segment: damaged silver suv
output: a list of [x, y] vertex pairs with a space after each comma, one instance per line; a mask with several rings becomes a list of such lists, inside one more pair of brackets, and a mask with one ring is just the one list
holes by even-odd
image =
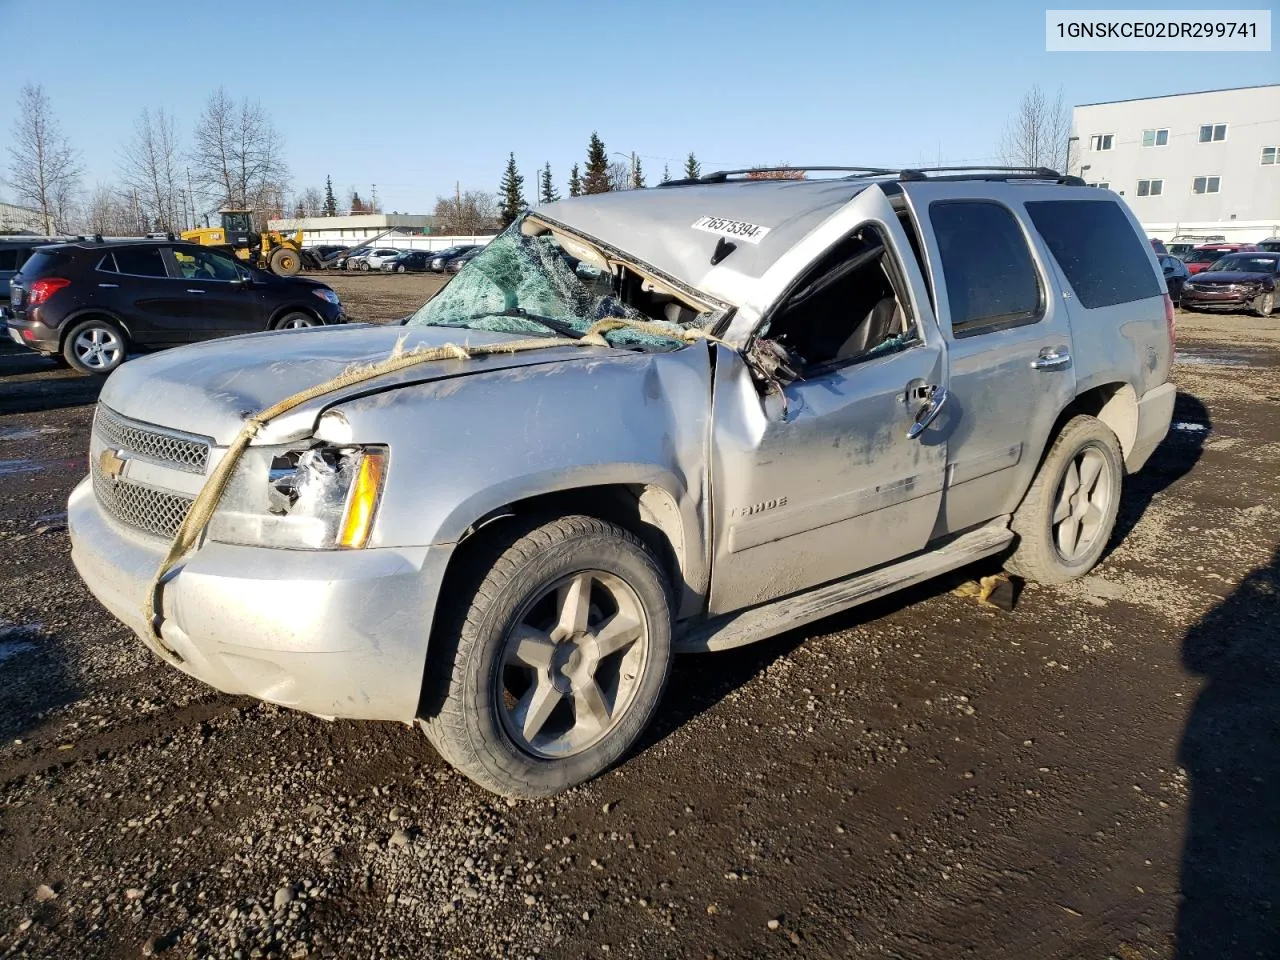
[[1096, 564], [1112, 533], [1125, 475], [1140, 468], [1170, 427], [1173, 316], [1160, 271], [1138, 223], [1117, 196], [1047, 170], [909, 170], [827, 168], [825, 179], [759, 180], [732, 171], [655, 188], [560, 201], [525, 214], [404, 324], [271, 332], [168, 351], [123, 366], [104, 385], [91, 439], [91, 473], [69, 499], [74, 562], [94, 594], [166, 661], [214, 686], [323, 716], [418, 722], [447, 761], [488, 789], [513, 796], [549, 795], [597, 775], [627, 753], [657, 711], [674, 652], [722, 650], [765, 638], [989, 555], [1006, 553], [1008, 569], [1048, 585], [1080, 577]]

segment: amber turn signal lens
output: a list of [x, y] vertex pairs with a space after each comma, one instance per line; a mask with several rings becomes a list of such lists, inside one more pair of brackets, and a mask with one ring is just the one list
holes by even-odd
[[367, 543], [371, 530], [384, 479], [386, 453], [366, 450], [362, 455], [355, 479], [348, 498], [338, 538], [338, 546], [345, 548], [363, 548]]

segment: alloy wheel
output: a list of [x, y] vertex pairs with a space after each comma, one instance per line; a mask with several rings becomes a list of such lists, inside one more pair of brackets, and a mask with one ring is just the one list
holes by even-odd
[[1114, 491], [1110, 472], [1106, 470], [1106, 460], [1102, 451], [1091, 446], [1085, 446], [1073, 457], [1060, 482], [1051, 521], [1054, 535], [1053, 540], [1062, 559], [1070, 563], [1086, 555], [1102, 531], [1109, 512]]
[[97, 370], [107, 370], [117, 365], [124, 356], [124, 346], [122, 338], [115, 331], [103, 326], [96, 326], [84, 330], [76, 336], [73, 346], [76, 356], [85, 367]]

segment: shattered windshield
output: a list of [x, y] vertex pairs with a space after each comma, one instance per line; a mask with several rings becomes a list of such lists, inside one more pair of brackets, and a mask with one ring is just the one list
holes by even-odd
[[604, 319], [629, 320], [671, 327], [672, 338], [623, 328], [604, 333], [610, 345], [671, 349], [684, 344], [680, 337], [681, 325], [648, 314], [618, 298], [613, 275], [571, 257], [550, 234], [529, 237], [521, 233], [519, 221], [479, 251], [455, 278], [406, 322], [411, 326], [456, 327], [527, 336], [561, 336], [576, 339], [586, 334], [593, 324]]

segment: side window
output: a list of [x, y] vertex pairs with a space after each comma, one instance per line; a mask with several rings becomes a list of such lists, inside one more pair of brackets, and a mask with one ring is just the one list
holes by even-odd
[[902, 292], [902, 271], [881, 231], [872, 225], [865, 225], [840, 242], [803, 275], [771, 315], [761, 335], [786, 349], [805, 371], [824, 366], [856, 362], [907, 348], [919, 339], [909, 300]]
[[114, 254], [109, 252], [99, 262], [96, 269], [101, 272], [115, 273], [119, 272], [117, 266]]
[[1149, 298], [1164, 294], [1150, 268], [1147, 249], [1118, 205], [1109, 201], [1076, 200], [1030, 201], [1026, 206], [1034, 226], [1043, 238], [1081, 304], [1090, 309]]
[[174, 256], [179, 268], [182, 278], [186, 279], [231, 282], [238, 279], [239, 274], [233, 261], [223, 255], [205, 250], [188, 250], [174, 249]]
[[151, 246], [123, 246], [114, 251], [118, 272], [122, 274], [147, 277], [168, 277], [160, 248]]
[[17, 270], [17, 254], [18, 252], [16, 248], [0, 249], [0, 271], [13, 271]]
[[1039, 277], [1021, 227], [1009, 209], [995, 202], [975, 200], [935, 201], [929, 208], [929, 216], [939, 249], [946, 296], [950, 306], [952, 334], [959, 338], [1036, 322], [1043, 317], [1043, 300]]

